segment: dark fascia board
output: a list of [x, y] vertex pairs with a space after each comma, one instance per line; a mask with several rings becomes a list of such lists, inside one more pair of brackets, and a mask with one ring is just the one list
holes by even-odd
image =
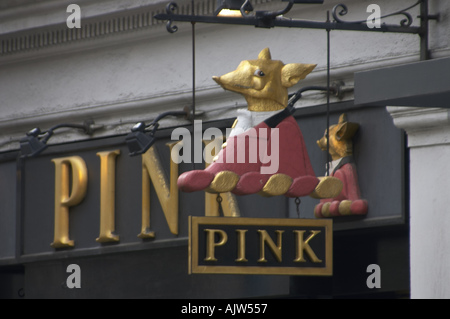
[[362, 106], [366, 105], [379, 106], [406, 106], [429, 107], [439, 107], [450, 108], [450, 58], [441, 58], [439, 59], [418, 62], [392, 67], [355, 73], [355, 105]]

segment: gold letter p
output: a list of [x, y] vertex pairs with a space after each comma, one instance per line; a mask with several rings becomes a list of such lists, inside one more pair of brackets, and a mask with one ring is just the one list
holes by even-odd
[[[77, 156], [54, 159], [52, 161], [55, 165], [55, 214], [54, 237], [54, 242], [50, 245], [54, 248], [73, 247], [75, 242], [69, 239], [69, 207], [77, 205], [82, 201], [86, 194], [88, 177], [86, 165], [83, 159]], [[71, 175], [69, 169], [69, 168], [71, 168]]]

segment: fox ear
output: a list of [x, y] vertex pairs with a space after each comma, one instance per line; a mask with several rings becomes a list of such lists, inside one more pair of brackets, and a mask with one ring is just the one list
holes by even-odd
[[338, 128], [336, 132], [336, 139], [339, 141], [343, 139], [348, 139], [352, 138], [355, 134], [359, 127], [359, 124], [350, 122], [343, 122], [338, 124]]
[[347, 115], [346, 113], [342, 113], [339, 118], [338, 124], [344, 123], [347, 122]]
[[316, 64], [308, 64], [294, 63], [284, 65], [282, 69], [281, 74], [282, 85], [285, 87], [290, 87], [294, 85], [299, 81], [305, 78], [316, 66]]
[[266, 48], [264, 49], [259, 53], [258, 58], [259, 59], [267, 60], [271, 60], [271, 54], [269, 48]]

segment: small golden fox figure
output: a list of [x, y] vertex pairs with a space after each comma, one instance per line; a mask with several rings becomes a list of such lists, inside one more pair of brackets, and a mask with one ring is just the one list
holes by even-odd
[[[316, 205], [314, 213], [316, 217], [328, 217], [346, 215], [365, 215], [368, 209], [368, 205], [366, 200], [361, 199], [356, 166], [353, 159], [353, 146], [352, 139], [360, 125], [356, 123], [348, 122], [345, 113], [340, 116], [338, 124], [329, 126], [329, 153], [332, 159], [330, 167], [330, 175], [335, 177], [341, 180], [343, 184], [342, 192], [337, 197], [330, 199], [322, 199], [320, 204]], [[318, 146], [325, 152], [327, 149], [327, 138], [325, 132], [324, 136], [317, 142]]]

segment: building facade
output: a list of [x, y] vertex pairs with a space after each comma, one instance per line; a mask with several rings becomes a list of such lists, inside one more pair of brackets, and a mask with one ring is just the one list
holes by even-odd
[[[0, 110], [0, 296], [4, 298], [296, 298], [450, 298], [446, 280], [449, 276], [446, 234], [448, 198], [445, 193], [448, 183], [445, 155], [450, 149], [447, 136], [449, 118], [447, 108], [450, 28], [448, 19], [450, 4], [443, 0], [426, 0], [430, 20], [427, 39], [418, 35], [400, 32], [372, 32], [276, 27], [270, 28], [225, 24], [172, 22], [179, 30], [169, 34], [165, 21], [156, 20], [154, 15], [166, 12], [167, 1], [141, 0], [124, 1], [108, 0], [70, 2], [48, 0], [3, 1], [0, 5], [0, 87], [2, 99]], [[289, 94], [307, 87], [295, 105], [294, 117], [300, 126], [315, 174], [324, 177], [327, 155], [316, 145], [329, 124], [336, 124], [343, 113], [360, 127], [352, 140], [361, 197], [368, 201], [367, 215], [333, 217], [333, 276], [301, 276], [230, 274], [188, 274], [189, 216], [317, 219], [313, 209], [320, 201], [310, 197], [302, 198], [298, 209], [294, 199], [281, 196], [267, 198], [259, 195], [237, 196], [225, 193], [219, 207], [215, 196], [203, 192], [185, 193], [176, 188], [177, 177], [183, 172], [204, 167], [205, 163], [172, 163], [171, 158], [174, 128], [185, 128], [194, 134], [193, 121], [185, 116], [167, 116], [159, 121], [156, 144], [143, 155], [129, 156], [126, 139], [136, 122], [151, 123], [157, 116], [169, 111], [195, 110], [194, 118], [202, 124], [200, 134], [211, 126], [223, 131], [232, 126], [238, 110], [247, 108], [243, 96], [222, 89], [211, 79], [234, 70], [242, 60], [255, 59], [263, 48], [270, 48], [272, 59], [290, 63], [318, 64], [313, 72], [290, 89]], [[76, 128], [55, 129], [46, 149], [37, 156], [24, 158], [19, 144], [30, 130], [37, 127], [43, 132], [63, 123], [89, 126], [89, 132]], [[325, 0], [323, 4], [296, 4], [283, 18], [327, 22], [327, 11], [339, 13], [342, 1]], [[367, 10], [374, 1], [347, 0], [348, 13], [338, 17], [346, 21], [366, 20], [375, 11]], [[216, 1], [180, 1], [176, 13], [213, 16]], [[401, 11], [415, 3], [407, 0], [392, 1], [380, 0], [375, 3], [383, 15]], [[253, 3], [255, 10], [277, 11], [286, 3], [259, 0]], [[71, 264], [81, 269], [81, 288], [70, 287]], [[381, 286], [372, 288], [370, 265], [379, 265]], [[405, 14], [382, 18], [383, 23], [398, 25]], [[420, 3], [408, 10], [412, 18], [423, 14]], [[339, 94], [325, 94], [329, 71], [330, 86], [340, 88]], [[420, 27], [421, 19], [414, 18], [411, 27]]]

